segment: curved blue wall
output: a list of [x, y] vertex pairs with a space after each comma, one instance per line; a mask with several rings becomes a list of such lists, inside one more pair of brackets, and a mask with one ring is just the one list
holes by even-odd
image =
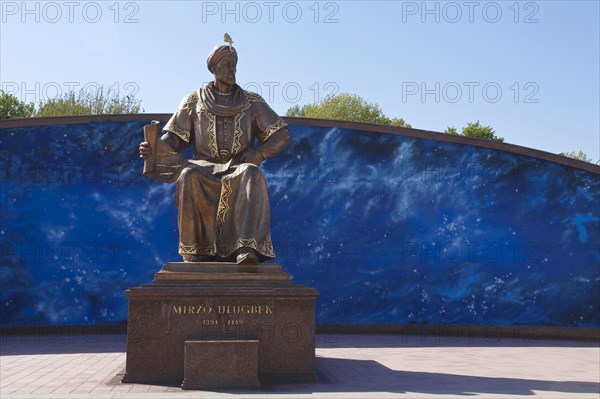
[[[318, 288], [317, 319], [319, 323], [407, 323], [600, 327], [600, 175], [594, 172], [497, 149], [417, 137], [342, 128], [291, 125], [292, 143], [283, 155], [262, 165], [269, 185], [272, 213], [272, 234], [278, 258], [297, 283]], [[140, 120], [6, 128], [0, 129], [1, 193], [1, 231], [0, 302], [2, 326], [92, 324], [121, 323], [127, 319], [127, 304], [123, 290], [149, 282], [164, 261], [178, 261], [176, 214], [173, 198], [175, 187], [143, 178], [137, 148], [147, 117], [139, 116]]]

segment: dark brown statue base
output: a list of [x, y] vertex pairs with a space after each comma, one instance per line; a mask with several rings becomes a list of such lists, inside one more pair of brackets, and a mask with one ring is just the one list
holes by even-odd
[[257, 375], [261, 382], [315, 381], [315, 302], [319, 291], [292, 284], [290, 277], [279, 264], [238, 265], [234, 263], [166, 263], [151, 284], [129, 289], [125, 293], [129, 300], [126, 372], [122, 381], [129, 383], [162, 384], [183, 384], [183, 389], [248, 387], [257, 387]]

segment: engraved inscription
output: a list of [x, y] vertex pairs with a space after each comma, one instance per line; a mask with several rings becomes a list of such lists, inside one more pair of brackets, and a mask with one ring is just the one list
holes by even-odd
[[216, 315], [272, 315], [274, 311], [274, 307], [269, 305], [218, 305], [214, 308], [208, 305], [173, 305], [171, 310], [173, 315], [207, 315], [211, 314]]

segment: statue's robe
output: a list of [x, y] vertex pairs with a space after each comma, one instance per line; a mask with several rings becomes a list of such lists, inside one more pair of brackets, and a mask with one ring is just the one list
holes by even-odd
[[251, 150], [256, 137], [262, 145], [255, 149], [266, 159], [279, 153], [289, 142], [289, 134], [286, 124], [258, 94], [245, 91], [235, 84], [232, 95], [223, 95], [217, 91], [211, 82], [207, 87], [198, 90], [186, 96], [163, 130], [168, 135], [176, 136], [178, 144], [176, 152], [189, 145], [193, 150], [193, 158], [177, 179], [176, 203], [178, 208], [179, 254], [185, 258], [190, 255], [210, 256], [220, 260], [235, 261], [236, 251], [243, 247], [255, 249], [260, 261], [275, 258], [270, 233], [270, 208], [266, 183], [260, 169], [252, 163], [243, 163], [240, 159], [242, 155]]

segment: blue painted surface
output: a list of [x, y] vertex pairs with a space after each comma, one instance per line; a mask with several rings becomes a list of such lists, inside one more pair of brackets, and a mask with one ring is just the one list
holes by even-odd
[[[298, 283], [318, 288], [317, 321], [323, 323], [408, 323], [600, 327], [600, 177], [596, 174], [546, 161], [497, 150], [382, 133], [296, 125], [291, 127], [293, 141], [284, 154], [262, 165], [271, 197], [273, 239], [279, 260]], [[128, 314], [124, 289], [149, 282], [164, 261], [178, 261], [174, 187], [143, 178], [137, 148], [145, 120], [131, 122], [112, 122], [2, 129], [0, 133], [1, 187], [1, 232], [0, 301], [2, 326], [90, 324], [124, 323]]]

